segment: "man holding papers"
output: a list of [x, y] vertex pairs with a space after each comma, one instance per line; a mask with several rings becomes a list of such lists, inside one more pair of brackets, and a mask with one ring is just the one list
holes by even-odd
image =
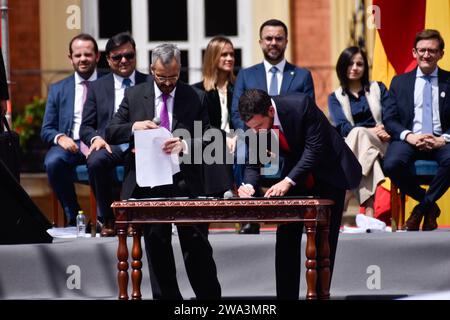
[[[201, 137], [194, 137], [194, 122], [199, 120], [204, 130], [209, 126], [207, 110], [202, 108], [202, 103], [197, 93], [188, 85], [178, 81], [181, 67], [180, 58], [180, 51], [175, 45], [162, 44], [152, 50], [151, 72], [153, 76], [148, 82], [132, 87], [126, 91], [124, 99], [106, 131], [107, 142], [114, 144], [130, 143], [130, 149], [136, 148], [135, 153], [130, 153], [125, 164], [125, 176], [121, 195], [122, 199], [158, 197], [194, 197], [202, 194], [201, 165], [183, 161], [180, 165], [180, 171], [174, 174], [172, 184], [158, 185], [151, 187], [140, 186], [137, 182], [135, 154], [141, 151], [134, 145], [136, 132], [143, 130], [164, 128], [173, 133], [173, 137], [169, 137], [161, 142], [160, 153], [170, 155], [182, 155], [185, 160], [187, 155], [193, 159], [197, 143], [201, 143]], [[205, 223], [196, 225], [178, 225], [178, 234], [188, 277], [197, 299], [220, 299], [221, 291], [211, 247], [208, 240], [208, 227]], [[152, 289], [154, 299], [163, 299], [178, 300], [182, 299], [176, 278], [176, 271], [171, 242], [171, 224], [157, 224], [147, 226], [144, 230], [144, 236]], [[183, 129], [190, 137], [179, 137], [176, 133]], [[152, 121], [156, 116], [161, 120], [159, 126]], [[173, 170], [177, 172], [176, 168], [161, 168], [161, 170]]]

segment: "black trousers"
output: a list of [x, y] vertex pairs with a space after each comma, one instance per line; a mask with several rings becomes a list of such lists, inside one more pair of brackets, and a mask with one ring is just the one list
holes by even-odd
[[[197, 224], [193, 225], [177, 225], [178, 235], [188, 278], [197, 299], [205, 300], [210, 299], [216, 300], [221, 298], [221, 288], [217, 276], [217, 271], [213, 256], [213, 251], [208, 239], [208, 224]], [[145, 246], [149, 269], [152, 291], [154, 299], [173, 300], [182, 300], [183, 298], [180, 292], [176, 277], [176, 270], [174, 256], [171, 241], [172, 237], [171, 228], [171, 224], [151, 224], [144, 227], [144, 236]], [[172, 197], [189, 196], [188, 192], [184, 189], [185, 183], [176, 179], [174, 185], [151, 188], [139, 188], [138, 192], [135, 192], [134, 197]]]
[[[301, 241], [303, 230], [303, 223], [290, 223], [288, 224], [280, 224], [277, 229], [276, 240], [275, 269], [276, 267], [276, 284], [277, 298], [281, 300], [298, 300], [299, 296], [301, 255]], [[322, 182], [317, 182], [317, 186], [312, 193], [323, 198], [334, 200], [335, 204], [331, 209], [329, 241], [330, 251], [330, 271], [332, 276], [339, 234], [343, 211], [345, 195], [345, 189], [341, 189]], [[297, 191], [286, 195], [299, 195]], [[311, 195], [311, 191], [307, 192]], [[300, 195], [305, 195], [305, 192]]]

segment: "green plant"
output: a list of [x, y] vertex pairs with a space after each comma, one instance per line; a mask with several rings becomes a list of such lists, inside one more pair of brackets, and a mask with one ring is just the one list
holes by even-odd
[[33, 101], [29, 104], [25, 106], [22, 114], [18, 114], [15, 118], [13, 122], [13, 127], [15, 131], [19, 134], [20, 138], [20, 144], [23, 150], [26, 150], [28, 146], [28, 142], [32, 137], [39, 136], [43, 120], [45, 109], [46, 100], [42, 98], [35, 97]]

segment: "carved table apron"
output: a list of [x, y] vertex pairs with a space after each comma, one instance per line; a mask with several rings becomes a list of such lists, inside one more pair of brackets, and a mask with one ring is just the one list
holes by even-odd
[[326, 199], [283, 197], [279, 198], [252, 198], [244, 199], [240, 198], [224, 199], [159, 199], [119, 201], [112, 204], [116, 220], [116, 227], [119, 240], [117, 255], [118, 259], [118, 271], [119, 299], [128, 300], [128, 265], [127, 228], [130, 223], [134, 228], [132, 250], [131, 274], [132, 284], [132, 299], [137, 300], [141, 299], [142, 262], [141, 231], [142, 224], [161, 223], [196, 223], [245, 222], [266, 222], [275, 223], [304, 222], [307, 234], [306, 253], [306, 274], [307, 290], [306, 299], [329, 299], [330, 265], [329, 256], [330, 252], [328, 240], [330, 211], [333, 201]]

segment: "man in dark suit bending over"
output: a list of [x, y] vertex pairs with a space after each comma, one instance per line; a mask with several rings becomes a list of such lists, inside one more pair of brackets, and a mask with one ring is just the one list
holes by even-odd
[[[124, 99], [106, 131], [107, 142], [113, 144], [130, 143], [130, 149], [134, 148], [133, 143], [133, 133], [138, 130], [153, 129], [158, 127], [152, 120], [155, 116], [160, 118], [160, 126], [165, 127], [172, 132], [177, 129], [184, 129], [189, 131], [191, 137], [194, 137], [194, 121], [201, 121], [205, 130], [209, 124], [207, 110], [202, 107], [202, 101], [192, 87], [178, 81], [180, 73], [180, 50], [175, 45], [163, 44], [156, 47], [152, 52], [151, 72], [153, 76], [149, 81], [126, 90]], [[217, 272], [208, 238], [208, 224], [199, 224], [195, 225], [178, 225], [178, 234], [188, 277], [197, 299], [220, 299], [221, 290], [217, 277]], [[165, 299], [178, 300], [182, 298], [176, 279], [175, 263], [171, 243], [171, 224], [156, 224], [145, 227], [144, 234], [145, 244], [154, 299]], [[121, 197], [125, 199], [131, 198], [195, 196], [203, 193], [203, 187], [199, 177], [201, 177], [201, 165], [182, 163], [180, 167], [181, 171], [173, 176], [174, 184], [148, 188], [139, 187], [136, 182], [135, 153], [131, 153], [127, 159]], [[162, 152], [179, 154], [180, 153], [194, 155], [194, 145], [200, 139], [183, 140], [176, 136], [165, 141]]]
[[[278, 136], [280, 156], [284, 156], [284, 165], [281, 170], [281, 177], [269, 188], [264, 196], [269, 197], [278, 196], [315, 195], [334, 200], [335, 204], [331, 212], [329, 241], [330, 247], [330, 268], [332, 273], [340, 226], [346, 189], [351, 189], [359, 185], [362, 173], [361, 166], [351, 151], [310, 97], [301, 93], [290, 94], [283, 96], [271, 98], [265, 91], [257, 89], [245, 91], [239, 101], [239, 111], [242, 119], [248, 127], [255, 131], [263, 133], [267, 131]], [[276, 252], [276, 286], [278, 299], [298, 299], [299, 295], [300, 267], [300, 252], [303, 223], [292, 223], [290, 224], [280, 224], [277, 229]], [[261, 163], [246, 165], [244, 173], [245, 186], [241, 186], [238, 190], [240, 197], [251, 197], [257, 189], [260, 179]], [[255, 153], [255, 146], [249, 145], [250, 154]]]
[[[384, 169], [386, 173], [402, 191], [420, 203], [414, 209], [402, 229], [409, 231], [418, 231], [423, 218], [422, 231], [431, 231], [438, 227], [436, 220], [441, 211], [435, 202], [445, 193], [450, 184], [450, 72], [440, 69], [437, 64], [444, 54], [444, 41], [438, 31], [429, 29], [419, 32], [416, 36], [412, 53], [417, 62], [418, 67], [412, 71], [405, 74], [394, 77], [389, 90], [389, 97], [383, 113], [383, 122], [389, 134], [393, 138], [387, 150], [384, 160]], [[421, 187], [419, 182], [410, 170], [411, 165], [418, 159], [426, 159], [438, 161], [439, 167], [437, 173], [431, 182], [427, 191]]]

